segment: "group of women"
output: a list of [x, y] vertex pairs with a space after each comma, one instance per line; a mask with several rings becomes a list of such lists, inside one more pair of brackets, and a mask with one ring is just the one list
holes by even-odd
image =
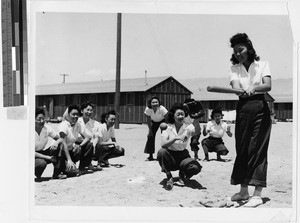
[[[263, 203], [261, 195], [262, 189], [266, 187], [267, 167], [267, 154], [271, 128], [270, 112], [265, 97], [265, 93], [271, 90], [271, 76], [268, 62], [260, 60], [249, 37], [244, 33], [239, 33], [230, 38], [230, 42], [233, 52], [231, 59], [232, 65], [229, 70], [229, 77], [232, 88], [242, 90], [239, 96], [236, 112], [235, 142], [236, 148], [236, 156], [230, 181], [232, 185], [240, 185], [240, 191], [232, 196], [230, 200], [244, 202], [245, 207], [255, 207]], [[117, 156], [124, 155], [124, 150], [116, 142], [113, 128], [115, 115], [112, 111], [106, 114], [102, 125], [90, 118], [94, 108], [91, 103], [84, 103], [80, 109], [76, 106], [70, 106], [65, 115], [65, 119], [60, 125], [58, 134], [47, 128], [43, 128], [43, 113], [36, 113], [36, 136], [40, 134], [50, 136], [58, 141], [49, 149], [40, 145], [36, 146], [36, 159], [40, 160], [44, 159], [46, 164], [51, 162], [55, 165], [53, 178], [64, 178], [68, 175], [77, 175], [75, 164], [79, 159], [79, 172], [85, 173], [90, 171], [101, 170], [102, 165], [107, 166], [109, 158]], [[145, 110], [149, 131], [144, 152], [150, 155], [147, 160], [154, 160], [155, 135], [161, 123], [168, 120], [168, 126], [161, 134], [161, 147], [156, 156], [162, 171], [166, 174], [167, 179], [165, 188], [170, 191], [175, 183], [171, 172], [179, 169], [179, 184], [184, 184], [194, 175], [198, 174], [202, 167], [196, 159], [192, 159], [187, 149], [187, 143], [192, 136], [199, 134], [195, 124], [187, 124], [184, 120], [189, 115], [185, 105], [178, 103], [174, 104], [169, 111], [161, 105], [158, 97], [153, 97]], [[98, 160], [97, 167], [91, 167], [91, 162], [93, 158]], [[251, 197], [247, 186], [254, 186], [254, 191]], [[36, 173], [38, 177], [42, 174], [41, 167]], [[81, 111], [83, 116], [77, 119]], [[57, 152], [60, 144], [62, 150]], [[106, 143], [111, 138], [112, 142]], [[58, 165], [59, 161], [63, 162]]]
[[[72, 105], [68, 107], [63, 116], [63, 120], [58, 127], [58, 132], [55, 132], [49, 125], [45, 125], [45, 113], [43, 109], [37, 107], [35, 121], [36, 130], [35, 153], [35, 174], [38, 180], [40, 180], [42, 174], [48, 163], [53, 163], [54, 166], [53, 179], [64, 179], [68, 177], [77, 176], [102, 170], [102, 167], [108, 167], [109, 165], [108, 159], [125, 155], [124, 154], [124, 149], [117, 144], [114, 131], [114, 124], [116, 115], [114, 111], [110, 111], [102, 115], [101, 119], [101, 123], [92, 119], [92, 117], [94, 106], [91, 102], [86, 102], [81, 105], [81, 109], [76, 105]], [[55, 141], [49, 148], [48, 145], [48, 137], [52, 137]], [[92, 160], [98, 161], [96, 166], [92, 165]], [[79, 162], [79, 168], [76, 167], [76, 162]]]
[[[235, 134], [236, 156], [230, 182], [233, 185], [240, 185], [240, 190], [230, 198], [233, 201], [243, 202], [245, 207], [256, 207], [263, 204], [261, 193], [263, 188], [267, 186], [266, 180], [267, 176], [267, 155], [271, 129], [271, 124], [270, 111], [267, 103], [265, 99], [265, 94], [271, 90], [271, 76], [268, 62], [261, 61], [254, 48], [252, 42], [246, 33], [238, 33], [230, 38], [230, 42], [233, 52], [231, 59], [232, 65], [229, 70], [230, 85], [234, 89], [243, 90], [238, 95], [239, 98], [236, 110], [236, 121]], [[175, 182], [170, 171], [179, 170], [179, 183], [183, 183], [194, 175], [200, 172], [201, 166], [196, 160], [191, 158], [186, 148], [187, 142], [195, 132], [195, 128], [191, 125], [186, 125], [183, 118], [187, 116], [187, 112], [182, 104], [176, 104], [171, 108], [169, 112], [159, 104], [158, 98], [154, 98], [146, 109], [144, 113], [153, 119], [148, 118], [149, 133], [147, 143], [145, 149], [145, 153], [149, 153], [149, 160], [153, 160], [155, 134], [160, 123], [165, 121], [167, 116], [170, 124], [162, 133], [161, 148], [156, 155], [162, 170], [167, 175], [166, 189], [171, 190]], [[254, 190], [251, 197], [249, 194], [248, 186], [254, 186]], [[229, 128], [227, 133], [231, 134]]]

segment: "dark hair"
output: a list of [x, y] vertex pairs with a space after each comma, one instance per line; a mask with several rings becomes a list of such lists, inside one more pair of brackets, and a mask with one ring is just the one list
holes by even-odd
[[221, 108], [217, 108], [213, 109], [213, 110], [210, 117], [212, 118], [210, 119], [214, 119], [214, 115], [217, 113], [221, 114], [222, 118], [224, 116], [222, 112]]
[[181, 103], [175, 103], [171, 108], [168, 113], [167, 119], [169, 124], [170, 122], [171, 124], [175, 123], [174, 115], [176, 111], [177, 110], [179, 109], [184, 111], [185, 115], [186, 118], [188, 116], [188, 112], [186, 107]]
[[108, 111], [107, 113], [103, 113], [101, 116], [101, 123], [106, 123], [106, 119], [111, 115], [116, 115], [116, 112], [113, 110]]
[[67, 112], [68, 112], [69, 115], [72, 110], [77, 110], [80, 116], [80, 112], [81, 113], [78, 105], [70, 105], [68, 108]]
[[83, 110], [89, 106], [91, 106], [93, 109], [95, 107], [93, 103], [89, 101], [85, 101], [87, 102], [83, 102], [81, 105], [81, 110]]
[[37, 107], [35, 111], [35, 119], [39, 114], [43, 114], [41, 115], [45, 116], [45, 112], [43, 108]]
[[148, 102], [147, 107], [151, 109], [152, 108], [151, 103], [153, 99], [159, 100], [158, 101], [158, 103], [160, 107], [161, 103], [158, 97], [156, 96], [152, 96], [150, 100], [148, 100]]
[[[259, 55], [258, 57], [251, 41], [246, 33], [237, 33], [237, 34], [231, 37], [230, 40], [231, 47], [234, 48], [234, 46], [238, 44], [242, 44], [246, 46], [248, 51], [248, 60], [252, 63], [254, 60], [259, 61], [260, 59]], [[232, 56], [230, 60], [231, 61], [233, 65], [238, 64], [239, 64], [239, 62], [234, 55], [233, 53]]]

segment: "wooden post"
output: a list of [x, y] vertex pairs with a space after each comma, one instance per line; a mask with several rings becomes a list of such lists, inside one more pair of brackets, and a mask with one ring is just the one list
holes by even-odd
[[117, 46], [116, 65], [116, 86], [115, 93], [114, 108], [116, 113], [115, 128], [118, 129], [119, 129], [119, 122], [120, 104], [120, 82], [121, 58], [121, 25], [122, 21], [121, 13], [118, 13], [117, 16]]

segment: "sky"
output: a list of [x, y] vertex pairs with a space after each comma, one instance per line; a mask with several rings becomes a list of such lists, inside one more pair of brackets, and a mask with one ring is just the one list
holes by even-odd
[[[121, 73], [121, 78], [144, 78], [147, 70], [147, 77], [172, 76], [178, 80], [203, 77], [213, 77], [218, 78], [227, 77], [232, 51], [229, 44], [230, 37], [239, 32], [247, 33], [261, 59], [269, 61], [272, 78], [276, 79], [293, 77], [293, 39], [288, 15], [214, 15], [192, 14], [154, 14], [122, 13]], [[116, 73], [116, 49], [117, 13], [102, 13], [38, 12], [36, 18], [36, 85], [63, 83], [63, 74], [68, 74], [65, 78], [66, 83], [107, 80], [115, 79]]]

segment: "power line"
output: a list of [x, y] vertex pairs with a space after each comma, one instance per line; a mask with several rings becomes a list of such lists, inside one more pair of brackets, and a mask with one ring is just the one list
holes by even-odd
[[152, 37], [156, 47], [161, 57], [166, 70], [167, 70], [168, 75], [171, 75], [171, 73], [166, 60], [162, 49], [161, 48], [156, 34], [152, 24], [150, 20], [147, 16], [146, 14], [145, 17], [145, 18], [150, 31]]

